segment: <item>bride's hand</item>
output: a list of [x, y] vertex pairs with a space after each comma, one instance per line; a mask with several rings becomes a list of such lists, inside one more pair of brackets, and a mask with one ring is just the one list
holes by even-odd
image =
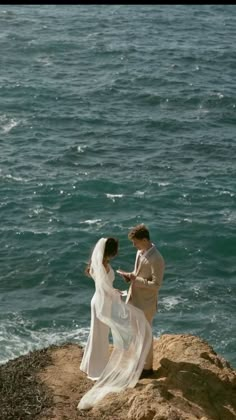
[[121, 295], [122, 295], [122, 291], [118, 289], [115, 289], [115, 291], [119, 293]]

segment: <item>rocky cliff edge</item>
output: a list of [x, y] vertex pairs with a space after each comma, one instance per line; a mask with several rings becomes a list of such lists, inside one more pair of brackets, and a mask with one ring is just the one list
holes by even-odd
[[88, 411], [77, 411], [77, 405], [81, 397], [93, 384], [79, 369], [83, 349], [79, 346], [71, 343], [60, 346], [52, 346], [46, 349], [33, 352], [10, 361], [4, 365], [0, 366], [0, 420], [77, 420], [81, 419], [102, 420], [236, 420], [236, 372], [225, 359], [219, 356], [207, 342], [196, 336], [182, 335], [163, 335], [158, 339], [154, 339], [154, 374], [149, 378], [140, 379], [135, 388], [126, 390], [118, 394], [109, 394], [94, 408]]

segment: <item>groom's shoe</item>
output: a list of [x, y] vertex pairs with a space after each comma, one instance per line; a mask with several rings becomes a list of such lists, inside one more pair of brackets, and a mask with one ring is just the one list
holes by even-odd
[[153, 369], [143, 369], [142, 373], [141, 374], [139, 379], [147, 378], [153, 375], [154, 371]]

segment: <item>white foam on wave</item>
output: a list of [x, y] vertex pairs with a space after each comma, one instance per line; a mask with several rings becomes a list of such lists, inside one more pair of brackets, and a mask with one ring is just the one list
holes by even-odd
[[17, 177], [11, 175], [11, 174], [7, 174], [3, 176], [5, 179], [8, 179], [19, 182], [27, 182], [27, 180], [22, 178], [23, 177]]
[[227, 210], [222, 212], [223, 216], [223, 220], [227, 223], [228, 223], [232, 224], [236, 222], [236, 212], [235, 210], [229, 211]]
[[192, 288], [193, 291], [196, 296], [198, 296], [202, 293], [202, 289], [201, 289], [200, 285], [193, 285]]
[[79, 223], [83, 223], [91, 225], [94, 224], [99, 223], [103, 220], [101, 219], [89, 219], [87, 220], [86, 220], [82, 222]]
[[160, 187], [165, 186], [171, 185], [170, 184], [170, 182], [158, 182], [158, 186], [162, 186]]
[[142, 191], [137, 190], [134, 194], [135, 197], [143, 197], [145, 193], [146, 192]]
[[19, 119], [18, 121], [12, 118], [13, 119], [11, 119], [7, 122], [1, 126], [2, 129], [4, 133], [9, 133], [12, 129], [18, 125], [19, 125], [20, 121]]
[[40, 57], [36, 58], [36, 60], [35, 61], [43, 65], [44, 66], [51, 66], [53, 63], [50, 57], [46, 56], [44, 57]]
[[[9, 116], [5, 114], [1, 114], [3, 115], [0, 115], [0, 128], [5, 134], [9, 133], [12, 129], [20, 124], [25, 125], [27, 124], [27, 120], [25, 119], [18, 119], [12, 118]], [[16, 83], [15, 86], [16, 87], [20, 86], [20, 83]]]
[[19, 318], [11, 321], [8, 320], [5, 325], [1, 327], [0, 336], [0, 364], [3, 364], [22, 355], [24, 355], [32, 351], [39, 350], [46, 348], [52, 345], [59, 345], [70, 342], [75, 342], [83, 346], [86, 344], [89, 332], [89, 327], [85, 328], [80, 328], [77, 324], [69, 331], [65, 329], [42, 328], [40, 331], [32, 331], [32, 325]]
[[16, 232], [14, 233], [17, 235], [33, 234], [34, 235], [45, 235], [49, 236], [56, 232], [60, 232], [59, 231], [56, 227], [48, 227], [48, 229], [47, 230], [43, 229], [35, 229], [37, 228], [31, 229], [26, 229], [23, 227], [18, 227]]
[[232, 192], [227, 190], [222, 190], [224, 191], [219, 191], [219, 195], [230, 195], [230, 197], [234, 197], [236, 195]]
[[81, 145], [77, 146], [77, 149], [78, 153], [84, 153], [84, 152], [87, 147], [87, 145]]
[[107, 193], [106, 196], [109, 198], [114, 198], [119, 197], [119, 198], [123, 197], [123, 194], [111, 194]]
[[182, 298], [182, 297], [175, 296], [173, 297], [168, 297], [164, 298], [161, 300], [161, 304], [163, 305], [165, 310], [168, 311], [172, 310], [174, 308], [181, 303], [187, 300]]
[[107, 193], [106, 196], [107, 198], [112, 200], [114, 203], [116, 198], [121, 198], [125, 195], [123, 194], [113, 194]]
[[20, 177], [17, 177], [10, 174], [4, 174], [2, 171], [2, 169], [0, 169], [0, 180], [2, 177], [3, 181], [4, 179], [20, 182], [28, 182], [28, 180], [24, 178]]

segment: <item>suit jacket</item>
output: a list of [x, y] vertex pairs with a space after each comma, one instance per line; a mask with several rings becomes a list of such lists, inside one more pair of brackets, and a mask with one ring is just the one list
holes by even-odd
[[152, 313], [154, 314], [157, 310], [157, 302], [159, 290], [162, 283], [163, 278], [164, 274], [165, 264], [164, 260], [162, 256], [154, 245], [143, 255], [138, 251], [136, 255], [135, 267], [133, 273], [137, 276], [135, 281], [131, 283], [127, 296], [126, 303], [130, 303], [139, 308], [145, 312]]

